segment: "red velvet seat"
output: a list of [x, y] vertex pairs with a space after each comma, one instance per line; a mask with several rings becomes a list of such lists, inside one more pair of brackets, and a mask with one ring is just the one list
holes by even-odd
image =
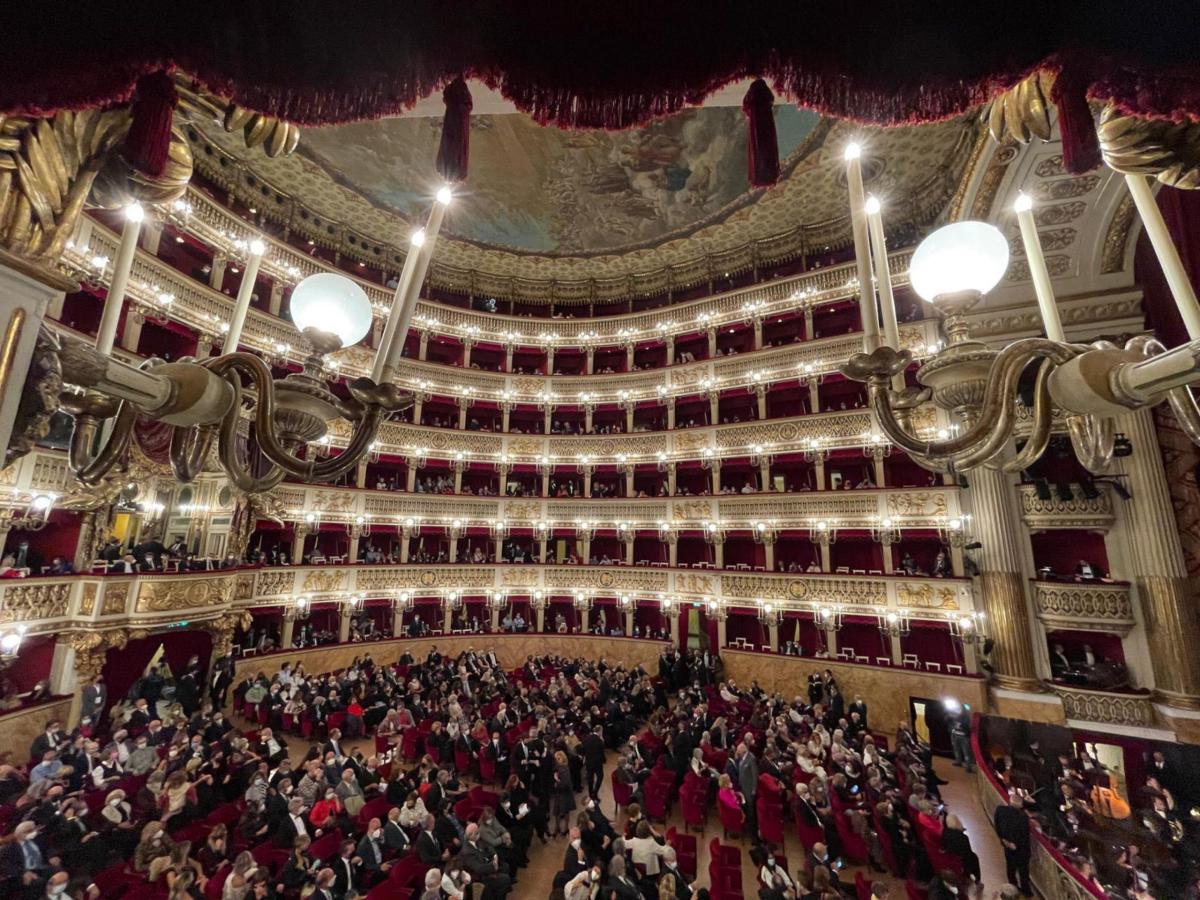
[[627, 806], [632, 802], [633, 792], [632, 786], [618, 781], [616, 769], [610, 775], [610, 782], [615, 802], [619, 810]]
[[472, 773], [472, 758], [468, 751], [455, 747], [454, 754], [456, 772], [461, 776], [470, 776]]
[[852, 862], [863, 865], [869, 863], [869, 851], [863, 838], [855, 834], [844, 814], [838, 813], [834, 818], [836, 829], [842, 844], [844, 853]]
[[680, 869], [688, 879], [694, 881], [697, 875], [698, 863], [698, 847], [696, 837], [689, 834], [677, 832], [674, 827], [669, 827], [665, 835], [667, 843], [676, 851], [677, 863]]
[[702, 794], [697, 790], [690, 790], [686, 788], [680, 792], [682, 815], [686, 828], [694, 828], [702, 832], [706, 824], [707, 818], [706, 793]]
[[664, 821], [669, 817], [671, 806], [671, 796], [673, 789], [672, 784], [659, 780], [651, 779], [646, 782], [644, 793], [644, 809], [647, 816], [653, 819]]
[[909, 900], [927, 900], [928, 896], [928, 891], [920, 888], [912, 878], [907, 878], [905, 882], [906, 894]]
[[232, 865], [228, 862], [219, 867], [212, 877], [208, 881], [205, 887], [205, 894], [206, 900], [220, 900], [223, 893], [223, 886], [232, 871]]
[[785, 817], [783, 804], [769, 796], [757, 796], [756, 801], [756, 814], [760, 838], [764, 841], [782, 846], [785, 841], [784, 825]]
[[855, 887], [857, 900], [872, 900], [872, 894], [873, 882], [865, 878], [861, 871], [855, 871]]
[[364, 829], [372, 818], [379, 818], [381, 822], [385, 820], [390, 809], [391, 805], [386, 796], [381, 795], [366, 802], [360, 810], [356, 818], [356, 824], [360, 830]]
[[824, 842], [826, 838], [823, 827], [819, 824], [815, 825], [810, 825], [805, 823], [798, 814], [795, 818], [796, 827], [799, 840], [806, 850], [810, 850], [815, 843]]
[[740, 836], [745, 822], [745, 813], [739, 808], [718, 800], [717, 807], [724, 835], [728, 839], [729, 835]]
[[496, 767], [495, 763], [487, 749], [483, 747], [476, 756], [480, 775], [480, 780], [485, 783], [495, 783], [497, 776]]

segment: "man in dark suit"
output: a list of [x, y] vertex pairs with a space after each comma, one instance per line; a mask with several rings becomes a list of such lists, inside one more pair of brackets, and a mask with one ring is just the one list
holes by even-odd
[[346, 840], [341, 843], [339, 855], [336, 859], [332, 860], [330, 866], [335, 874], [333, 889], [335, 897], [344, 898], [349, 891], [359, 892], [360, 872], [362, 861], [355, 853], [355, 843], [351, 840]]
[[434, 832], [436, 820], [433, 814], [427, 814], [422, 829], [415, 842], [415, 847], [418, 857], [426, 866], [440, 866], [443, 861], [450, 858], [449, 848], [443, 847]]
[[365, 832], [359, 841], [356, 850], [356, 857], [360, 859], [359, 868], [367, 882], [376, 881], [381, 874], [386, 874], [393, 863], [384, 861], [385, 846], [383, 840], [383, 827], [381, 821], [377, 818], [372, 818], [369, 822]]
[[1014, 792], [1010, 794], [1008, 803], [997, 807], [994, 816], [995, 827], [1004, 849], [1008, 882], [1016, 886], [1026, 896], [1032, 896], [1029, 872], [1030, 855], [1031, 851], [1029, 823], [1022, 798]]
[[690, 900], [694, 893], [693, 888], [685, 874], [679, 869], [675, 849], [668, 846], [664, 851], [660, 872], [660, 882], [662, 877], [668, 874], [672, 875], [675, 883], [675, 900]]
[[410, 843], [408, 835], [399, 823], [400, 810], [399, 806], [394, 806], [389, 811], [387, 820], [383, 827], [382, 838], [385, 850], [393, 856], [400, 856], [408, 850]]
[[604, 769], [606, 750], [601, 726], [597, 726], [581, 740], [579, 751], [586, 767], [587, 786], [588, 794], [593, 798], [597, 798], [603, 782]]
[[304, 804], [301, 799], [295, 798], [290, 801], [287, 808], [287, 814], [280, 820], [275, 835], [276, 845], [289, 850], [293, 848], [296, 837], [302, 834], [315, 838], [319, 831], [310, 827], [303, 817]]
[[36, 839], [37, 827], [33, 822], [26, 821], [18, 824], [13, 832], [13, 839], [0, 849], [0, 895], [13, 898], [34, 897], [41, 893], [41, 887], [54, 868], [62, 864], [58, 856], [49, 856]]
[[848, 706], [846, 711], [848, 715], [858, 713], [863, 729], [869, 729], [867, 709], [868, 711], [868, 706], [859, 695], [855, 695], [853, 702]]
[[497, 779], [501, 782], [506, 781], [509, 773], [509, 753], [499, 730], [494, 730], [488, 744], [483, 748], [483, 752], [489, 755], [495, 766]]
[[512, 888], [512, 880], [501, 868], [495, 852], [479, 841], [478, 824], [470, 823], [465, 828], [465, 841], [460, 856], [463, 867], [471, 876], [473, 880], [484, 885], [483, 900], [502, 900]]

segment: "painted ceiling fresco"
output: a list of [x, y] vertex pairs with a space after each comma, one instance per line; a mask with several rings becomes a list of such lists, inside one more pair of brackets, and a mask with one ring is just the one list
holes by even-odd
[[[734, 203], [748, 191], [745, 116], [738, 107], [707, 107], [687, 111], [642, 128], [617, 132], [564, 130], [540, 126], [524, 115], [481, 115], [471, 119], [470, 178], [456, 205], [452, 228], [455, 236], [478, 243], [536, 252], [596, 251], [656, 242], [679, 230], [692, 227]], [[428, 204], [431, 161], [436, 155], [442, 121], [435, 117], [409, 117], [305, 130], [300, 151], [346, 187], [408, 218], [419, 216]], [[775, 110], [781, 159], [792, 155], [816, 129], [820, 116], [809, 111], [778, 105]]]

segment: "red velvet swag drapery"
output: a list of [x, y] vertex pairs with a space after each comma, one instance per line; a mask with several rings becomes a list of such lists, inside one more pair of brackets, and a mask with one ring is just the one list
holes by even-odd
[[68, 4], [48, 19], [44, 4], [19, 4], [5, 12], [6, 50], [0, 57], [0, 113], [34, 113], [124, 102], [141, 74], [176, 66], [250, 108], [308, 126], [395, 114], [462, 74], [487, 81], [540, 122], [567, 127], [629, 127], [693, 104], [732, 80], [761, 75], [781, 97], [826, 113], [883, 125], [947, 118], [981, 102], [1040, 65], [1068, 68], [1071, 82], [1097, 99], [1113, 99], [1127, 111], [1153, 116], [1200, 115], [1200, 66], [1194, 50], [1200, 30], [1200, 4], [1178, 0], [1061, 0], [1045, 3], [945, 0], [867, 0], [852, 4], [814, 4], [792, 0], [660, 2], [459, 2], [367, 0], [342, 5], [306, 0], [253, 0], [232, 4], [180, 0], [172, 5], [131, 0], [121, 4]]

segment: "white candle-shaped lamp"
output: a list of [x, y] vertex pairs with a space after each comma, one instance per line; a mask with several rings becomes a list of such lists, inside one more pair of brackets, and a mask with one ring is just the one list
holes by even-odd
[[397, 328], [401, 317], [400, 312], [403, 307], [413, 275], [417, 267], [420, 253], [426, 237], [425, 228], [415, 230], [410, 237], [410, 247], [407, 255], [393, 295], [393, 300], [375, 357], [370, 378], [377, 384], [382, 383], [384, 367], [392, 345], [396, 338]]
[[135, 202], [124, 208], [125, 221], [117, 251], [110, 283], [97, 332], [96, 349], [103, 355], [109, 355], [113, 349], [122, 308], [145, 212], [142, 206]]
[[222, 350], [222, 354], [236, 353], [250, 304], [254, 286], [266, 247], [260, 239], [253, 239], [248, 244], [249, 255], [242, 278]]
[[878, 291], [884, 339], [889, 346], [898, 349], [900, 345], [897, 316], [888, 260], [886, 241], [882, 220], [880, 200], [873, 196], [868, 196], [865, 202], [864, 207], [867, 218], [876, 287]]
[[1190, 339], [1200, 341], [1200, 303], [1184, 268], [1177, 249], [1172, 239], [1147, 179], [1140, 175], [1126, 174], [1126, 181], [1142, 222], [1168, 284]]
[[1017, 217], [1019, 228], [1047, 337], [1051, 340], [1061, 342], [1065, 341], [1065, 336], [1058, 311], [1048, 270], [1045, 261], [1033, 213], [1032, 199], [1023, 192], [1018, 195], [1013, 207]]
[[[878, 291], [885, 344], [898, 350], [900, 346], [898, 322], [888, 260], [886, 241], [881, 214], [881, 205], [877, 197], [870, 196], [865, 200], [864, 208], [867, 219], [875, 282]], [[892, 378], [893, 390], [902, 391], [906, 385], [904, 373], [899, 373]]]
[[[372, 373], [372, 378], [377, 384], [387, 382], [393, 377], [402, 355], [406, 336], [444, 217], [446, 210], [453, 198], [452, 190], [446, 185], [438, 190], [426, 227], [415, 235], [411, 247], [412, 267], [408, 283], [401, 279]], [[405, 271], [409, 269], [409, 260], [406, 260]]]
[[861, 147], [856, 143], [849, 143], [844, 150], [844, 156], [847, 166], [847, 180], [859, 285], [860, 307], [865, 352], [870, 353], [880, 345], [879, 325], [871, 276], [870, 247], [865, 208], [865, 198], [861, 167]]

